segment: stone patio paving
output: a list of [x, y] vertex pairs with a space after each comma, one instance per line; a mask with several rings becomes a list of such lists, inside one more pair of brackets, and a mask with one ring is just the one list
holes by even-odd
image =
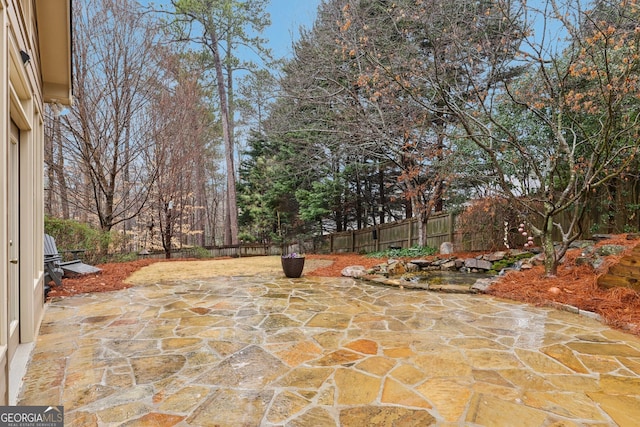
[[306, 277], [299, 279], [259, 275], [173, 281], [137, 287], [111, 293], [82, 295], [49, 303], [17, 403], [24, 405], [64, 405], [66, 426], [75, 426], [447, 426], [637, 426], [640, 419], [640, 339], [609, 328], [595, 320], [565, 312], [499, 300], [482, 295], [443, 294], [381, 286], [356, 280]]

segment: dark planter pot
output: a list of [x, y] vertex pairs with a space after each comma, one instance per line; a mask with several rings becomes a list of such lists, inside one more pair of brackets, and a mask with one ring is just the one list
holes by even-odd
[[283, 257], [281, 258], [282, 268], [284, 273], [286, 277], [291, 278], [297, 278], [301, 277], [304, 266], [305, 258], [303, 257], [293, 258]]

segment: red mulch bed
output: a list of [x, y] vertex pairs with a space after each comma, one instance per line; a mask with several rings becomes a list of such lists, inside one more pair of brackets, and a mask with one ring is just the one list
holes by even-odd
[[[604, 266], [596, 271], [590, 265], [576, 266], [574, 261], [580, 254], [579, 250], [569, 251], [564, 263], [560, 266], [556, 277], [545, 277], [543, 266], [537, 266], [530, 270], [514, 271], [508, 273], [489, 289], [488, 293], [495, 296], [542, 306], [553, 304], [564, 304], [600, 314], [607, 324], [640, 336], [640, 294], [627, 288], [617, 288], [609, 290], [600, 289], [597, 285], [597, 277], [607, 271], [608, 267], [618, 261], [624, 254], [606, 257]], [[163, 260], [146, 259], [123, 263], [113, 263], [98, 265], [102, 270], [101, 274], [64, 279], [62, 287], [53, 287], [49, 293], [49, 297], [65, 297], [83, 293], [104, 292], [127, 288], [133, 286], [123, 281], [136, 270], [155, 262], [167, 262]], [[304, 274], [322, 277], [340, 277], [342, 269], [351, 265], [362, 265], [368, 268], [383, 263], [385, 259], [371, 258], [356, 254], [305, 255], [309, 258], [331, 260], [333, 264]], [[605, 241], [599, 244], [622, 244], [630, 250], [637, 242], [628, 241], [622, 236], [616, 236], [616, 239]], [[460, 253], [454, 255], [460, 257], [475, 257], [477, 253]]]
[[637, 245], [638, 241], [627, 241], [625, 235], [621, 235], [601, 242], [595, 246], [612, 244], [625, 246], [627, 249], [621, 254], [606, 257], [602, 266], [597, 271], [590, 265], [577, 266], [575, 261], [581, 254], [581, 250], [572, 250], [568, 252], [555, 277], [545, 277], [543, 266], [537, 266], [530, 270], [511, 271], [490, 288], [488, 293], [495, 296], [529, 303], [540, 306], [558, 304], [568, 305], [599, 314], [607, 324], [640, 336], [640, 294], [632, 289], [621, 287], [610, 289], [599, 288], [596, 280]]
[[124, 280], [134, 272], [157, 261], [158, 260], [145, 259], [130, 262], [101, 264], [97, 266], [103, 270], [100, 273], [87, 275], [74, 278], [64, 278], [62, 282], [62, 286], [52, 286], [48, 294], [48, 298], [59, 297], [66, 297], [85, 293], [106, 292], [128, 288], [133, 285], [124, 283]]

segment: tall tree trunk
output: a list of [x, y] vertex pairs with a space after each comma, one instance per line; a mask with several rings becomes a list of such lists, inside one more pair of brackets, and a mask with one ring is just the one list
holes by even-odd
[[54, 133], [58, 147], [57, 150], [56, 174], [59, 188], [62, 216], [65, 220], [70, 218], [69, 211], [69, 204], [66, 180], [64, 174], [64, 154], [62, 140], [59, 111], [56, 111], [55, 124], [55, 128]]
[[405, 204], [405, 219], [408, 219], [413, 217], [413, 206], [411, 201], [409, 200], [410, 201], [405, 201], [404, 206]]
[[197, 171], [196, 173], [198, 185], [196, 195], [196, 205], [198, 208], [196, 212], [196, 229], [201, 230], [199, 246], [204, 247], [206, 246], [206, 216], [207, 210], [206, 191], [205, 187], [206, 183], [204, 167], [202, 160], [198, 157], [197, 162]]
[[[124, 206], [129, 206], [129, 193], [130, 171], [130, 135], [129, 130], [130, 126], [126, 125], [125, 129], [124, 152], [124, 157], [123, 186], [123, 198]], [[131, 229], [131, 219], [123, 220], [123, 235], [122, 248], [125, 253], [127, 250], [128, 241], [127, 230]], [[128, 111], [126, 117], [130, 117]]]
[[53, 189], [55, 176], [54, 165], [54, 131], [45, 133], [44, 146], [44, 160], [47, 167], [47, 187], [45, 190], [45, 204], [44, 206], [45, 214], [53, 215]]
[[360, 177], [360, 169], [356, 167], [354, 181], [356, 197], [355, 208], [355, 213], [357, 224], [357, 229], [359, 230], [366, 226], [368, 219], [367, 217], [368, 213], [368, 209], [363, 208], [364, 200], [361, 178]]
[[378, 205], [379, 207], [379, 223], [384, 225], [385, 221], [385, 212], [384, 208], [386, 204], [386, 197], [384, 177], [384, 173], [382, 165], [378, 164], [378, 183], [380, 196], [380, 200]]
[[170, 259], [172, 254], [172, 223], [173, 219], [172, 216], [173, 206], [171, 201], [167, 203], [166, 202], [164, 207], [166, 220], [165, 228], [162, 234], [162, 241], [166, 259]]
[[214, 25], [211, 21], [208, 26], [209, 33], [213, 55], [216, 77], [217, 89], [220, 101], [223, 137], [225, 148], [225, 153], [227, 176], [226, 182], [227, 186], [226, 204], [227, 208], [225, 223], [227, 223], [225, 237], [225, 244], [232, 245], [238, 243], [238, 226], [236, 184], [234, 161], [234, 152], [233, 141], [231, 133], [232, 129], [230, 124], [229, 109], [227, 94], [218, 40]]
[[[436, 121], [435, 126], [437, 134], [436, 155], [437, 160], [436, 164], [441, 166], [444, 160], [445, 119], [440, 114]], [[444, 181], [442, 180], [440, 171], [436, 170], [436, 175], [435, 186], [433, 194], [433, 207], [435, 212], [443, 212], [444, 208], [443, 198], [444, 192]]]
[[418, 221], [418, 246], [426, 246], [426, 224], [428, 217], [424, 209], [424, 205], [418, 200], [418, 196], [411, 197], [412, 211], [417, 212], [419, 220]]
[[616, 229], [616, 216], [618, 197], [617, 198], [618, 190], [618, 185], [619, 181], [615, 178], [610, 180], [607, 184], [608, 194], [608, 198], [607, 215], [608, 217], [607, 230], [606, 232], [610, 234], [615, 233]]
[[[91, 192], [91, 178], [86, 165], [82, 164], [80, 165], [82, 172], [82, 185], [80, 190], [81, 192], [81, 206], [90, 206], [92, 197]], [[80, 221], [86, 223], [89, 221], [89, 213], [87, 209], [80, 209]]]
[[555, 276], [557, 273], [557, 264], [556, 253], [553, 238], [553, 217], [551, 213], [554, 209], [550, 202], [545, 202], [544, 210], [546, 214], [542, 226], [542, 240], [543, 252], [545, 256], [544, 262], [545, 270], [545, 274], [548, 276]]

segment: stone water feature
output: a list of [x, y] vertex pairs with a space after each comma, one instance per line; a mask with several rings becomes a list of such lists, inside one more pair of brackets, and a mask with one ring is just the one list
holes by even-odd
[[[453, 251], [449, 249], [449, 242], [441, 246], [440, 255], [432, 259], [420, 259], [410, 260], [390, 259], [370, 269], [360, 266], [352, 266], [345, 268], [342, 272], [342, 276], [358, 278], [377, 283], [405, 288], [410, 288], [453, 293], [473, 293], [484, 292], [491, 284], [497, 276], [510, 269], [518, 270], [531, 268], [544, 262], [544, 255], [534, 250], [528, 251], [513, 249], [488, 253], [471, 258], [462, 258], [446, 255]], [[595, 240], [581, 240], [573, 243], [571, 247], [582, 249], [582, 256], [575, 262], [579, 263], [588, 263], [596, 267], [602, 262], [602, 257], [613, 254], [620, 253], [624, 248], [617, 245], [608, 245], [602, 246], [596, 250], [594, 246]]]
[[345, 268], [342, 272], [343, 276], [359, 278], [377, 283], [405, 288], [423, 289], [455, 293], [477, 293], [485, 290], [499, 273], [506, 268], [529, 268], [531, 264], [529, 260], [534, 254], [522, 251], [502, 251], [481, 255], [475, 258], [439, 257], [430, 260], [424, 259], [407, 260], [392, 259], [366, 270], [363, 266], [352, 266]]

